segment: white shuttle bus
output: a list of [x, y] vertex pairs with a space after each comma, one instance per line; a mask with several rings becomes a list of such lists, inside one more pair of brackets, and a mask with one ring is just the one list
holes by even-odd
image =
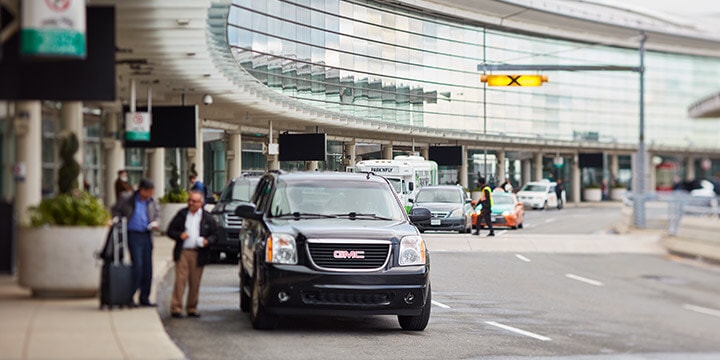
[[395, 189], [407, 211], [409, 212], [412, 206], [411, 200], [414, 200], [416, 194], [421, 187], [429, 185], [438, 185], [438, 166], [434, 161], [426, 160], [420, 156], [406, 156], [397, 156], [393, 159], [370, 160], [366, 160], [356, 163], [355, 172], [372, 172], [388, 179]]

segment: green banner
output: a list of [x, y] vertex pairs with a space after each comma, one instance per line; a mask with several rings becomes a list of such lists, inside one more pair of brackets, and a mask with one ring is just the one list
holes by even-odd
[[21, 29], [21, 53], [25, 55], [36, 55], [86, 57], [86, 39], [84, 33], [71, 29], [43, 29], [41, 30], [29, 28]]

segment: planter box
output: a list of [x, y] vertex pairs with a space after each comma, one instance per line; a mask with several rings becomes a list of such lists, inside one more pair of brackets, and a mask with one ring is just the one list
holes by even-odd
[[622, 201], [627, 191], [625, 188], [611, 188], [610, 191], [610, 200], [617, 201]]
[[96, 296], [99, 288], [100, 280], [101, 263], [95, 258], [95, 252], [100, 250], [105, 243], [108, 227], [91, 227], [52, 226], [39, 228], [19, 228], [18, 247], [18, 281], [20, 285], [31, 289], [35, 297], [91, 297]]
[[587, 189], [584, 189], [583, 193], [583, 197], [584, 201], [591, 202], [598, 202], [602, 201], [602, 190], [599, 188], [591, 188]]
[[160, 204], [160, 218], [159, 231], [164, 234], [166, 232], [169, 225], [172, 219], [177, 213], [180, 209], [187, 207], [187, 203], [167, 203], [163, 204]]

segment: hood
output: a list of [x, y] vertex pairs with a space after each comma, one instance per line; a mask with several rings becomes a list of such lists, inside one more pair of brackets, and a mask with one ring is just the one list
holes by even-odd
[[495, 204], [492, 208], [492, 212], [496, 214], [501, 214], [505, 211], [509, 211], [512, 212], [514, 206], [511, 204]]
[[441, 203], [428, 202], [424, 203], [415, 203], [415, 207], [421, 207], [429, 209], [432, 212], [450, 212], [458, 208], [462, 208], [462, 204], [448, 203]]
[[304, 219], [298, 220], [276, 219], [269, 220], [268, 223], [271, 227], [273, 232], [283, 232], [297, 235], [301, 234], [307, 238], [362, 239], [374, 239], [381, 240], [398, 239], [404, 236], [417, 234], [417, 229], [412, 225], [407, 222], [403, 221], [363, 220], [355, 220], [335, 218], [333, 219], [321, 218], [323, 219]]

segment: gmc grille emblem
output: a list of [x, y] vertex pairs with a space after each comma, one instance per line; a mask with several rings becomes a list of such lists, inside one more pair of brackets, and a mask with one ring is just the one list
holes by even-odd
[[361, 250], [353, 251], [339, 250], [335, 250], [333, 253], [333, 257], [336, 259], [363, 259], [365, 258], [364, 254], [366, 252]]

